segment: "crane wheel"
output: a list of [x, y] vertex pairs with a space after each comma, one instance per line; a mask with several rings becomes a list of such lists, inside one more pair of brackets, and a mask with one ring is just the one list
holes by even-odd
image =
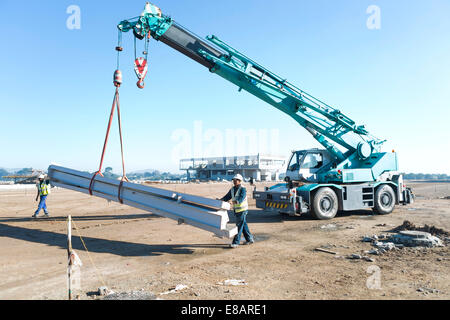
[[376, 213], [384, 215], [385, 214], [390, 214], [394, 209], [396, 202], [396, 197], [394, 192], [391, 186], [390, 186], [386, 184], [381, 186], [377, 189], [375, 193], [374, 206], [373, 211], [377, 212]]
[[338, 198], [335, 192], [331, 188], [327, 187], [323, 187], [318, 190], [314, 196], [312, 206], [312, 213], [314, 217], [320, 220], [326, 220], [334, 218], [337, 213], [338, 209]]

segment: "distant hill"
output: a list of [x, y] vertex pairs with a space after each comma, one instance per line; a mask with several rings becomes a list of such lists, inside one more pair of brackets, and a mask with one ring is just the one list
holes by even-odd
[[3, 180], [3, 178], [1, 177], [6, 176], [10, 174], [9, 171], [6, 170], [2, 168], [0, 168], [0, 180]]
[[[147, 169], [143, 170], [140, 170], [128, 173], [127, 176], [130, 179], [160, 180], [179, 180], [186, 177], [186, 174], [176, 174], [168, 172], [162, 172], [157, 170], [151, 169]], [[14, 175], [30, 175], [34, 172], [32, 168], [16, 168], [12, 169], [4, 168], [0, 167], [0, 180], [10, 180], [8, 179], [4, 179], [3, 176]], [[116, 179], [120, 177], [120, 175], [113, 172], [113, 168], [107, 167], [102, 174], [106, 177]]]
[[130, 172], [130, 174], [143, 174], [147, 172], [153, 172], [157, 170], [155, 169], [144, 169], [142, 170], [138, 170]]
[[[0, 180], [3, 181], [12, 181], [15, 183], [25, 184], [30, 183], [34, 183], [37, 176], [41, 173], [43, 173], [43, 171], [30, 168], [14, 169], [14, 171], [3, 168], [1, 168], [0, 171]], [[11, 178], [3, 178], [8, 176], [15, 176]]]
[[19, 171], [23, 169], [24, 168], [12, 168], [0, 167], [0, 170], [2, 170], [2, 172], [7, 171], [9, 175], [10, 174], [14, 174]]
[[135, 179], [156, 180], [181, 180], [181, 179], [186, 177], [186, 174], [176, 174], [168, 172], [161, 172], [157, 170], [140, 170], [127, 174], [128, 178]]
[[[146, 169], [142, 170], [139, 170], [128, 173], [127, 177], [131, 179], [159, 180], [180, 180], [186, 178], [186, 174], [178, 174], [167, 172], [162, 172], [158, 170], [150, 169]], [[450, 180], [450, 175], [444, 174], [405, 173], [403, 173], [405, 179], [410, 180]], [[1, 177], [11, 175], [29, 175], [33, 173], [33, 168], [8, 168], [0, 167], [0, 180], [6, 180]], [[104, 172], [105, 177], [116, 178], [120, 177], [120, 175], [113, 173], [111, 167], [107, 167]], [[285, 174], [280, 174], [281, 179]]]
[[[161, 172], [157, 170], [149, 169], [144, 170], [140, 170], [127, 173], [127, 177], [130, 179], [137, 180], [141, 179], [148, 180], [180, 180], [186, 177], [186, 174], [176, 174], [168, 172]], [[120, 175], [113, 173], [111, 167], [105, 168], [104, 176], [107, 177], [116, 179], [120, 177]]]

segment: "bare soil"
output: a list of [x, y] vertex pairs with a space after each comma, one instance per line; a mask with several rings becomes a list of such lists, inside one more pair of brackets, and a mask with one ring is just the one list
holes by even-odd
[[[141, 292], [144, 296], [153, 294], [163, 299], [407, 299], [450, 299], [450, 252], [448, 247], [391, 251], [381, 256], [371, 256], [376, 261], [351, 260], [344, 257], [353, 253], [367, 255], [364, 251], [372, 249], [370, 243], [361, 242], [363, 235], [387, 234], [407, 220], [416, 226], [431, 226], [450, 231], [450, 200], [444, 198], [450, 196], [450, 183], [409, 183], [417, 196], [416, 202], [408, 206], [399, 206], [391, 215], [374, 215], [371, 210], [342, 213], [332, 220], [318, 221], [307, 215], [300, 217], [289, 217], [257, 210], [250, 195], [249, 226], [256, 239], [256, 244], [230, 249], [226, 246], [231, 240], [218, 238], [205, 231], [140, 210], [68, 190], [55, 189], [48, 198], [48, 206], [52, 218], [30, 218], [36, 207], [35, 190], [0, 191], [0, 299], [67, 299], [67, 231], [66, 216], [72, 215], [76, 227], [73, 231], [73, 246], [83, 263], [81, 270], [81, 286], [74, 292], [81, 299], [99, 299], [95, 294], [98, 287], [105, 285], [116, 292]], [[203, 183], [199, 184], [164, 184], [159, 187], [215, 198], [223, 196], [231, 186], [226, 183]], [[374, 269], [379, 270], [381, 289], [369, 289], [367, 283]], [[228, 279], [246, 280], [246, 286], [226, 286], [218, 283]], [[186, 289], [162, 295], [179, 284], [187, 285]], [[313, 250], [319, 247], [339, 253], [335, 255]], [[251, 195], [251, 186], [245, 186]], [[85, 250], [80, 234], [89, 252]]]

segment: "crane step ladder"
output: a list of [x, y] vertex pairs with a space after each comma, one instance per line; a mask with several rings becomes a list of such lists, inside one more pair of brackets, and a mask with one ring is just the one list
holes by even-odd
[[[222, 238], [233, 238], [237, 233], [237, 227], [228, 225], [229, 219], [227, 210], [230, 210], [230, 204], [222, 201], [148, 186], [128, 182], [124, 181], [121, 185], [121, 181], [101, 176], [96, 176], [94, 182], [91, 187], [92, 195], [109, 200], [118, 202], [121, 200], [123, 204], [148, 211], [161, 216], [176, 220], [179, 224], [184, 223], [213, 233]], [[75, 170], [55, 165], [50, 165], [48, 169], [48, 175], [52, 185], [84, 193], [89, 194], [91, 180], [94, 174]], [[120, 200], [118, 196], [120, 190]]]

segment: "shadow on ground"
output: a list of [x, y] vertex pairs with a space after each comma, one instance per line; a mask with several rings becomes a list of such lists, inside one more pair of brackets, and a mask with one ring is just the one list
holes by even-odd
[[[120, 214], [118, 215], [108, 215], [86, 216], [72, 216], [72, 218], [75, 222], [82, 221], [93, 221], [116, 220], [122, 220], [143, 219], [147, 219], [160, 218], [162, 217], [155, 214]], [[51, 221], [62, 222], [67, 221], [67, 216], [51, 216], [47, 218], [41, 213], [36, 219], [31, 217], [20, 217], [22, 218], [14, 217], [4, 217], [0, 218], [0, 222], [22, 222], [37, 221], [35, 222], [44, 221]]]
[[[316, 219], [313, 215], [309, 213], [298, 216], [290, 216], [286, 214], [281, 214], [277, 212], [273, 211], [253, 210], [248, 210], [247, 223], [281, 223], [284, 221], [322, 221]], [[366, 218], [370, 219], [378, 216], [371, 210], [358, 210], [354, 211], [338, 212], [334, 218], [330, 220], [321, 220], [324, 221], [337, 221], [340, 219], [348, 217], [362, 218]], [[234, 214], [230, 212], [229, 217], [231, 222], [235, 222]]]
[[[97, 253], [106, 253], [123, 256], [157, 256], [163, 254], [192, 254], [195, 248], [226, 248], [226, 245], [214, 244], [175, 244], [171, 245], [153, 244], [137, 243], [89, 237], [82, 237], [89, 251]], [[67, 235], [53, 232], [19, 227], [0, 223], [0, 237], [6, 237], [25, 241], [38, 243], [58, 247], [62, 249], [67, 249]], [[85, 249], [79, 237], [74, 232], [72, 236], [72, 246], [74, 250], [84, 251]]]
[[[281, 214], [275, 211], [267, 211], [256, 209], [248, 210], [247, 223], [281, 223], [284, 221], [300, 221], [304, 220], [307, 221], [312, 220], [319, 221], [309, 213], [298, 216], [290, 216], [285, 214]], [[129, 214], [107, 215], [83, 216], [72, 216], [72, 218], [75, 222], [92, 221], [125, 220], [142, 219], [148, 219], [163, 218], [156, 214], [149, 214]], [[62, 222], [67, 221], [67, 216], [52, 216], [49, 218], [45, 218], [42, 213], [37, 219], [29, 217], [4, 217], [0, 218], [0, 222], [8, 223], [17, 222], [27, 222], [34, 221], [38, 222], [43, 221], [51, 221]], [[333, 220], [353, 216], [357, 218], [372, 218], [378, 215], [371, 210], [359, 210], [355, 211], [339, 212]], [[235, 223], [235, 218], [233, 212], [229, 211], [229, 218], [231, 223]]]
[[[105, 239], [90, 237], [82, 237], [89, 251], [99, 253], [108, 253], [123, 256], [157, 256], [163, 254], [192, 254], [195, 248], [221, 248], [226, 249], [228, 245], [220, 244], [169, 244], [171, 245], [138, 243]], [[0, 219], [0, 237], [7, 237], [15, 239], [54, 246], [63, 249], [67, 249], [67, 235], [60, 233], [16, 226], [12, 226], [1, 222], [28, 222], [33, 220], [39, 223], [39, 220], [46, 221], [66, 221], [68, 217], [60, 216], [62, 217], [40, 218], [37, 219], [29, 218], [5, 217]], [[315, 220], [310, 214], [306, 214], [299, 217], [293, 217], [280, 214], [276, 212], [266, 212], [259, 210], [249, 210], [247, 221], [250, 223], [281, 223], [285, 221], [302, 221]], [[145, 219], [159, 218], [160, 216], [152, 214], [130, 214], [128, 215], [76, 216], [72, 218], [77, 222], [86, 221]], [[333, 220], [339, 221], [339, 218], [343, 218], [351, 216], [360, 217], [375, 217], [372, 211], [366, 210], [361, 210], [352, 212], [340, 212]], [[86, 250], [76, 232], [73, 232], [72, 241], [73, 250]], [[229, 213], [230, 223], [235, 223], [234, 214]], [[270, 235], [260, 235], [261, 240], [265, 240]]]

